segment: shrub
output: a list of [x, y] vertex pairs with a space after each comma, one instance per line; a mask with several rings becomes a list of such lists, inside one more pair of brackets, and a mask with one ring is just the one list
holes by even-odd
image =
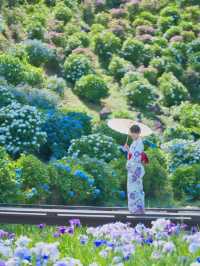
[[148, 108], [150, 104], [154, 102], [156, 96], [155, 92], [155, 88], [146, 81], [147, 82], [141, 81], [134, 81], [126, 86], [125, 90], [127, 99], [129, 105], [135, 107], [147, 109]]
[[198, 23], [199, 21], [200, 12], [199, 7], [198, 5], [194, 6], [189, 6], [185, 8], [184, 16], [183, 16], [185, 20], [192, 21], [194, 23]]
[[77, 160], [77, 159], [70, 158], [67, 160], [71, 160], [70, 165], [74, 165], [77, 164], [77, 166], [80, 165], [83, 170], [91, 176], [91, 180], [87, 180], [92, 184], [93, 184], [94, 188], [96, 187], [100, 190], [100, 194], [98, 198], [94, 198], [95, 202], [97, 201], [104, 202], [108, 200], [109, 199], [113, 199], [117, 197], [120, 186], [121, 177], [116, 175], [117, 174], [113, 167], [109, 164], [103, 161], [96, 158], [92, 158], [86, 155]]
[[174, 195], [176, 199], [180, 200], [185, 198], [190, 201], [193, 200], [199, 200], [200, 198], [200, 185], [199, 187], [200, 181], [200, 165], [198, 164], [193, 164], [195, 165], [181, 167], [177, 168], [175, 172], [173, 174], [171, 178], [173, 189]]
[[158, 73], [159, 76], [163, 74], [163, 72], [172, 72], [175, 76], [179, 78], [181, 77], [183, 73], [183, 69], [181, 64], [173, 58], [170, 56], [162, 56], [164, 57], [153, 58], [150, 63], [150, 66], [155, 67], [153, 68], [157, 69]]
[[154, 58], [151, 60], [149, 65], [154, 68], [157, 69], [159, 77], [165, 70], [166, 64], [164, 63], [166, 63], [163, 57], [157, 57], [155, 58]]
[[145, 68], [144, 68], [143, 72], [142, 70], [144, 77], [145, 78], [151, 83], [154, 84], [158, 83], [157, 82], [158, 73], [157, 69], [154, 68], [150, 66], [151, 67]]
[[24, 67], [23, 65], [17, 57], [14, 57], [8, 54], [0, 54], [0, 76], [2, 76], [10, 83], [14, 85], [16, 85], [22, 82], [24, 78]]
[[58, 4], [55, 8], [55, 18], [58, 20], [64, 21], [64, 23], [66, 23], [70, 21], [72, 17], [72, 13], [70, 9], [71, 8], [69, 8], [63, 4]]
[[200, 52], [196, 52], [198, 53], [192, 53], [189, 57], [189, 62], [191, 66], [191, 68], [195, 70], [196, 71], [200, 71]]
[[91, 102], [98, 103], [102, 98], [106, 98], [108, 95], [108, 88], [104, 80], [100, 77], [94, 74], [91, 74], [81, 77], [79, 81], [77, 81], [74, 91], [78, 96]]
[[30, 23], [27, 28], [28, 38], [31, 39], [37, 39], [42, 40], [44, 37], [45, 29], [42, 24], [42, 23], [38, 21], [34, 21]]
[[112, 19], [109, 23], [109, 29], [118, 37], [119, 37], [122, 41], [126, 39], [128, 35], [128, 33], [132, 31], [130, 25], [129, 25], [127, 20], [121, 19]]
[[1, 108], [10, 104], [11, 104], [14, 99], [14, 97], [10, 90], [10, 87], [7, 85], [0, 84], [0, 96], [1, 94], [0, 98], [1, 96], [0, 104], [0, 108]]
[[95, 0], [94, 3], [95, 11], [96, 13], [100, 12], [104, 10], [106, 6], [106, 2], [107, 1], [103, 0], [98, 1], [100, 0]]
[[135, 15], [138, 13], [139, 9], [139, 1], [133, 1], [135, 2], [130, 1], [132, 2], [127, 2], [126, 6], [125, 6], [128, 13], [129, 20], [132, 21], [135, 19]]
[[37, 107], [37, 108], [45, 110], [56, 108], [60, 100], [59, 97], [52, 92], [51, 92], [46, 89], [44, 89], [42, 90], [30, 87], [26, 86], [19, 86], [12, 89], [12, 91], [14, 95], [16, 100], [22, 104], [25, 104]]
[[122, 50], [122, 54], [125, 59], [132, 62], [136, 66], [144, 64], [147, 65], [152, 56], [152, 52], [149, 46], [142, 44], [144, 43], [135, 39], [129, 38], [123, 43]]
[[178, 114], [180, 123], [182, 125], [186, 128], [192, 133], [200, 134], [200, 106], [197, 104], [187, 103], [183, 103], [180, 107]]
[[166, 142], [171, 141], [171, 140], [176, 139], [188, 139], [192, 140], [194, 139], [192, 135], [191, 134], [188, 129], [181, 125], [177, 125], [179, 126], [169, 128], [165, 128], [167, 129], [165, 130], [163, 135], [165, 143]]
[[56, 2], [56, 0], [44, 0], [44, 1], [46, 5], [52, 7], [50, 6], [55, 6]]
[[112, 18], [126, 18], [127, 16], [126, 10], [123, 8], [115, 8], [111, 9], [111, 12]]
[[79, 158], [84, 155], [87, 155], [91, 157], [95, 157], [99, 159], [103, 159], [104, 161], [108, 162], [115, 158], [119, 158], [119, 149], [116, 143], [113, 139], [112, 137], [109, 137], [105, 135], [97, 134], [93, 134], [86, 136], [82, 136], [80, 139], [72, 140], [68, 151], [69, 155], [71, 155], [79, 157]]
[[57, 158], [61, 158], [66, 155], [67, 150], [70, 145], [70, 141], [73, 139], [79, 138], [82, 136], [81, 135], [90, 133], [91, 128], [90, 127], [90, 117], [84, 114], [76, 113], [73, 112], [68, 114], [69, 113], [55, 112], [49, 112], [44, 126], [43, 129], [47, 134], [47, 143], [42, 152], [45, 152], [45, 149], [50, 150], [50, 155], [52, 155]]
[[1, 203], [15, 203], [17, 199], [17, 189], [15, 177], [15, 169], [14, 164], [10, 159], [8, 155], [3, 147], [0, 147], [0, 180], [1, 184], [0, 189], [0, 199]]
[[65, 79], [70, 82], [74, 84], [77, 80], [79, 80], [82, 76], [90, 74], [94, 72], [92, 68], [92, 63], [88, 57], [82, 54], [72, 54], [68, 56], [64, 64]]
[[162, 149], [166, 152], [168, 153], [168, 167], [170, 172], [173, 172], [179, 167], [191, 165], [197, 163], [199, 163], [200, 159], [200, 142], [198, 141], [179, 139], [172, 139], [174, 140], [168, 142], [164, 144], [162, 144]]
[[195, 33], [192, 31], [182, 31], [181, 36], [182, 34], [183, 40], [185, 43], [188, 42], [192, 42], [196, 37], [195, 38]]
[[181, 0], [180, 2], [182, 6], [186, 6], [189, 5], [189, 6], [193, 5], [197, 6], [199, 3], [199, 1], [197, 0]]
[[164, 73], [159, 79], [159, 88], [163, 95], [163, 101], [164, 105], [169, 106], [180, 104], [183, 101], [188, 99], [188, 92], [184, 85], [176, 79], [176, 77], [171, 73]]
[[82, 14], [84, 22], [85, 22], [89, 25], [93, 25], [92, 24], [94, 20], [94, 10], [95, 12], [94, 7], [92, 1], [88, 1], [84, 2], [82, 9]]
[[126, 73], [132, 69], [133, 69], [133, 67], [129, 62], [118, 56], [116, 56], [114, 55], [109, 65], [108, 69], [110, 73], [116, 80], [120, 81]]
[[159, 17], [158, 22], [158, 26], [161, 31], [161, 32], [165, 32], [173, 26], [175, 26], [173, 25], [177, 23], [174, 23], [174, 21], [173, 17], [169, 17], [171, 16], [167, 17]]
[[107, 32], [105, 31], [101, 33], [100, 33], [94, 37], [94, 49], [95, 53], [99, 56], [101, 60], [108, 62], [111, 58], [113, 53], [118, 53], [121, 46], [121, 42], [120, 39], [111, 32]]
[[100, 24], [104, 26], [105, 27], [107, 27], [109, 22], [111, 18], [110, 14], [106, 12], [101, 12], [95, 15], [94, 23], [96, 24]]
[[91, 34], [94, 35], [94, 34], [103, 32], [105, 29], [105, 27], [103, 25], [94, 23], [94, 24], [91, 25]]
[[24, 82], [28, 83], [31, 86], [36, 86], [40, 88], [43, 86], [44, 82], [44, 73], [42, 68], [35, 67], [31, 65], [27, 64], [25, 66], [24, 78]]
[[66, 46], [64, 52], [65, 50], [65, 55], [67, 55], [67, 56], [72, 53], [73, 50], [79, 47], [83, 47], [83, 46], [80, 39], [77, 36], [73, 35], [69, 37], [66, 43]]
[[[175, 61], [173, 62], [176, 63], [182, 66], [183, 68], [186, 64], [186, 59], [187, 61], [186, 54], [186, 47], [187, 47], [185, 43], [181, 42], [174, 42], [169, 45], [167, 49], [165, 49], [164, 53], [166, 57], [171, 58], [170, 62], [171, 60]], [[168, 61], [169, 63], [169, 60]]]
[[7, 106], [0, 109], [0, 128], [1, 126], [0, 135], [0, 144], [5, 146], [6, 149], [12, 156], [17, 157], [20, 153], [27, 152], [31, 153], [36, 151], [39, 149], [40, 145], [44, 143], [46, 139], [46, 135], [41, 129], [42, 122], [40, 114], [35, 108], [27, 105], [21, 106], [19, 103], [13, 102]]
[[24, 199], [25, 203], [37, 203], [42, 202], [44, 203], [46, 198], [48, 195], [49, 177], [48, 173], [47, 166], [34, 156], [32, 155], [22, 155], [18, 160], [16, 164], [18, 170], [19, 168], [21, 172], [20, 179], [20, 189], [24, 196]]
[[64, 79], [56, 76], [51, 76], [47, 79], [46, 83], [48, 84], [46, 84], [47, 88], [48, 89], [57, 93], [61, 96], [64, 96], [64, 91], [66, 87], [66, 84]]
[[93, 180], [92, 176], [85, 171], [84, 171], [82, 167], [76, 163], [70, 165], [70, 161], [67, 157], [63, 159], [53, 163], [48, 166], [49, 176], [50, 178], [49, 189], [51, 193], [48, 199], [48, 203], [55, 204], [76, 204], [81, 205], [85, 203], [90, 203], [93, 198], [93, 192], [95, 189], [95, 185], [91, 184], [90, 180]]
[[159, 149], [148, 149], [147, 152], [150, 162], [145, 168], [144, 184], [144, 186], [145, 196], [149, 198], [154, 198], [158, 199], [168, 193], [168, 177], [166, 159], [163, 152]]
[[150, 12], [146, 11], [142, 11], [140, 14], [140, 18], [142, 18], [146, 20], [151, 22], [151, 23], [155, 24], [157, 20], [157, 17]]
[[144, 79], [143, 75], [141, 73], [134, 71], [136, 72], [132, 71], [129, 71], [129, 73], [128, 71], [122, 79], [121, 82], [123, 87], [125, 87], [130, 83], [134, 82], [135, 81], [140, 81]]
[[181, 34], [182, 28], [178, 26], [174, 26], [172, 27], [166, 31], [163, 37], [169, 40], [174, 36], [179, 35]]
[[29, 61], [32, 64], [36, 66], [40, 66], [45, 64], [54, 58], [55, 58], [55, 54], [54, 50], [48, 47], [47, 44], [44, 43], [39, 40], [28, 40], [23, 44], [25, 44], [25, 48], [28, 55]]
[[200, 41], [198, 38], [196, 39], [187, 45], [187, 52], [188, 56], [191, 54], [200, 52]]
[[199, 38], [198, 38], [187, 45], [187, 49], [186, 51], [188, 58], [188, 60], [191, 65], [191, 66], [193, 69], [198, 71], [199, 69], [199, 59], [200, 47], [200, 43]]
[[191, 69], [188, 69], [184, 74], [183, 79], [183, 83], [186, 87], [189, 92], [191, 97], [193, 101], [198, 102], [200, 102], [200, 78], [199, 73]]
[[74, 36], [75, 36], [80, 40], [82, 45], [84, 46], [82, 47], [88, 47], [90, 43], [90, 39], [87, 33], [82, 31], [79, 32], [75, 33], [74, 32]]
[[173, 20], [176, 24], [179, 21], [181, 16], [180, 17], [180, 12], [178, 8], [179, 7], [173, 6], [168, 6], [164, 8], [163, 8], [161, 12], [160, 13], [161, 16], [164, 17], [169, 17], [173, 18]]

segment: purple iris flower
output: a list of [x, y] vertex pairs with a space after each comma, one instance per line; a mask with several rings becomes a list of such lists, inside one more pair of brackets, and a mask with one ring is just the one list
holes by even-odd
[[43, 228], [47, 225], [45, 224], [40, 224], [36, 226], [40, 229], [45, 229]]
[[70, 226], [75, 227], [73, 226], [81, 227], [81, 223], [79, 219], [73, 219], [69, 220], [69, 222]]

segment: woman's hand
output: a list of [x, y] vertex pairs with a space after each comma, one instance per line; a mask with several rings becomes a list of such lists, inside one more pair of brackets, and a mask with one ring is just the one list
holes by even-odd
[[124, 150], [125, 148], [128, 152], [129, 150], [129, 146], [130, 145], [126, 144], [124, 146]]

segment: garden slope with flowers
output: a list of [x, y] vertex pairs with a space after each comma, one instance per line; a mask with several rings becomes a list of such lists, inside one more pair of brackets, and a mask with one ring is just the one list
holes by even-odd
[[185, 225], [175, 224], [169, 220], [161, 219], [152, 222], [152, 225], [149, 229], [142, 224], [139, 224], [133, 228], [129, 224], [125, 224], [118, 222], [101, 226], [94, 228], [91, 227], [87, 228], [81, 227], [80, 221], [76, 219], [71, 219], [68, 226], [52, 227], [45, 226], [45, 224], [41, 224], [37, 226], [7, 226], [4, 230], [0, 230], [0, 266], [27, 265], [33, 265], [42, 266], [46, 265], [63, 266], [119, 266], [132, 265], [136, 266], [143, 265], [173, 265], [198, 266], [200, 263], [200, 232], [194, 227], [186, 231]]
[[134, 119], [140, 116], [144, 122], [154, 129], [155, 134], [145, 140], [145, 148], [150, 160], [144, 179], [146, 206], [169, 207], [191, 205], [200, 206], [200, 28], [200, 15], [199, 0], [88, 0], [84, 1], [74, 0], [2, 0], [0, 4], [0, 185], [0, 202], [4, 203], [102, 205], [126, 205], [126, 159], [120, 148], [127, 138], [107, 128], [106, 121], [99, 120], [99, 112], [104, 106], [111, 111], [110, 117], [122, 117]]

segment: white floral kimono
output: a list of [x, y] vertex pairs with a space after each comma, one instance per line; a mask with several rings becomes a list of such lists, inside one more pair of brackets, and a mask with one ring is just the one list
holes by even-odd
[[130, 147], [128, 154], [128, 158], [127, 165], [126, 165], [128, 173], [127, 188], [128, 204], [128, 208], [131, 213], [143, 213], [144, 211], [144, 197], [145, 195], [143, 189], [143, 177], [145, 173], [144, 167], [141, 161], [141, 154], [144, 150], [144, 146], [141, 138], [140, 138], [136, 140], [135, 140]]

